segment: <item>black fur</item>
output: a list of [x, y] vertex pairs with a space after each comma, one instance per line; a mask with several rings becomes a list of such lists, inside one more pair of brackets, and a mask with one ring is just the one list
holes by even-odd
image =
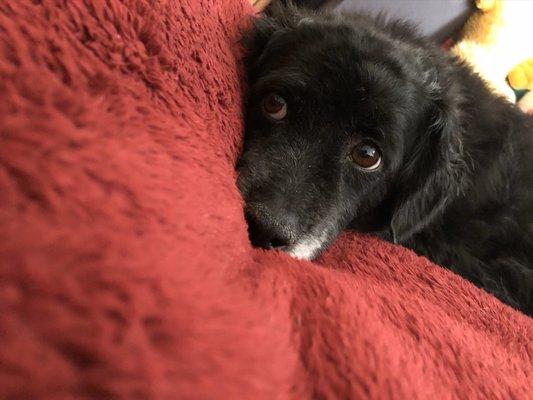
[[[489, 91], [483, 81], [464, 64], [421, 38], [406, 23], [361, 15], [314, 14], [291, 6], [273, 6], [269, 14], [257, 20], [246, 40], [249, 51], [247, 61], [250, 89], [244, 152], [239, 163], [239, 185], [244, 197], [252, 242], [263, 247], [276, 247], [290, 252], [300, 243], [320, 237], [320, 246], [309, 258], [316, 256], [334, 240], [340, 231], [347, 228], [376, 235], [401, 244], [456, 272], [510, 305], [531, 315], [533, 311], [533, 172], [533, 121], [514, 106]], [[362, 172], [349, 158], [352, 145], [363, 138], [370, 140], [381, 148], [384, 162], [376, 172]], [[289, 114], [281, 121], [270, 121], [261, 110], [261, 99], [273, 91], [287, 100]]]

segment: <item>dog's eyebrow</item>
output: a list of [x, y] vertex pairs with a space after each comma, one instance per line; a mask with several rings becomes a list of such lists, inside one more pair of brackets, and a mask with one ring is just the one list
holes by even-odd
[[382, 140], [386, 139], [386, 136], [384, 130], [381, 128], [377, 128], [375, 131], [377, 136], [381, 138]]
[[371, 126], [367, 127], [362, 127], [353, 131], [347, 131], [347, 134], [350, 135], [354, 133], [358, 135], [362, 135], [367, 138], [372, 139], [379, 141], [381, 141], [386, 140], [387, 136], [382, 128], [370, 127]]
[[307, 84], [307, 80], [305, 76], [298, 71], [284, 70], [280, 70], [260, 78], [258, 80], [254, 86], [254, 89], [260, 91], [263, 89], [271, 89], [276, 88], [289, 90], [301, 90], [306, 88]]

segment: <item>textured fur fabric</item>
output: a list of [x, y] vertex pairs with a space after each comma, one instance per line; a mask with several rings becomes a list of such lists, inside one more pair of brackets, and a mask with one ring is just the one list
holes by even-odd
[[234, 169], [242, 138], [242, 70], [237, 42], [252, 10], [247, 2], [194, 0], [114, 1], [0, 0], [0, 399], [120, 399], [457, 398], [526, 398], [531, 391], [532, 321], [457, 276], [400, 247], [366, 237], [345, 235], [315, 263], [296, 261], [283, 254], [253, 249], [249, 244]]

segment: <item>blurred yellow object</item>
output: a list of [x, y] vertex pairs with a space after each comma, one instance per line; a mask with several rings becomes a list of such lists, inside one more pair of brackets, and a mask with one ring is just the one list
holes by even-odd
[[533, 90], [533, 58], [531, 58], [518, 65], [509, 73], [508, 78], [509, 83], [514, 89], [518, 89], [522, 90], [525, 89], [529, 90]]
[[495, 92], [505, 97], [511, 102], [515, 102], [515, 94], [506, 81], [508, 75], [514, 67], [533, 57], [533, 24], [531, 20], [533, 16], [533, 1], [521, 0], [475, 0], [477, 11], [469, 18], [462, 31], [458, 42], [450, 51], [470, 64], [473, 68], [489, 85]]

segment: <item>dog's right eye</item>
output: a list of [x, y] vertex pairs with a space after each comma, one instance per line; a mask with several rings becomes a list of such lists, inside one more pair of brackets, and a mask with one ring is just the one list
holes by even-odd
[[366, 171], [373, 171], [377, 169], [381, 164], [381, 156], [379, 148], [371, 143], [363, 142], [353, 147], [351, 154], [352, 161], [360, 168]]
[[264, 113], [270, 118], [274, 120], [282, 120], [287, 114], [287, 104], [284, 98], [276, 94], [271, 93], [264, 98], [262, 102], [262, 108]]

